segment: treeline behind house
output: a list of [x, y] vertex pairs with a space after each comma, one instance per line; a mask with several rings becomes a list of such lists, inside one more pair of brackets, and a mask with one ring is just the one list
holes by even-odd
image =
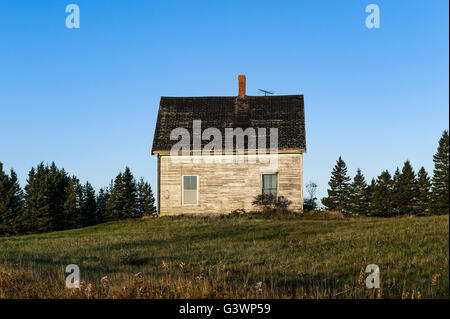
[[[449, 137], [447, 129], [441, 136], [436, 154], [433, 156], [434, 166], [433, 174], [431, 178], [422, 166], [416, 175], [409, 161], [405, 162], [401, 170], [397, 168], [393, 175], [387, 170], [383, 171], [379, 176], [368, 184], [359, 168], [353, 180], [347, 175], [347, 166], [340, 156], [333, 169], [329, 183], [328, 196], [322, 199], [323, 205], [329, 210], [339, 211], [347, 215], [393, 217], [391, 216], [414, 215], [449, 214]], [[308, 198], [307, 202], [310, 207], [314, 200]]]
[[136, 181], [129, 168], [125, 168], [124, 172], [120, 172], [112, 182], [109, 187], [101, 188], [97, 194], [90, 183], [81, 184], [78, 178], [70, 175], [63, 169], [59, 169], [54, 163], [47, 165], [40, 163], [37, 167], [30, 170], [25, 188], [22, 190], [19, 184], [16, 173], [12, 168], [8, 175], [4, 172], [2, 163], [0, 161], [0, 236], [33, 233], [37, 233], [84, 227], [107, 221], [141, 217], [145, 215], [156, 215], [155, 201], [151, 186], [142, 179]]

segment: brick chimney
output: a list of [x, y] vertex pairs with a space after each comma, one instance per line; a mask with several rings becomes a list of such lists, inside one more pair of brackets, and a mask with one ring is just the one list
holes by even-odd
[[246, 76], [244, 75], [240, 75], [238, 76], [239, 88], [239, 96], [245, 96], [246, 94]]

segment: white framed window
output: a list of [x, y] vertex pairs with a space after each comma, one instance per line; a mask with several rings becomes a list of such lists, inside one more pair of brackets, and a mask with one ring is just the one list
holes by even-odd
[[196, 175], [183, 175], [182, 178], [182, 205], [197, 205], [198, 203], [198, 176]]
[[263, 195], [268, 194], [273, 195], [276, 199], [277, 195], [277, 174], [262, 174], [262, 193]]

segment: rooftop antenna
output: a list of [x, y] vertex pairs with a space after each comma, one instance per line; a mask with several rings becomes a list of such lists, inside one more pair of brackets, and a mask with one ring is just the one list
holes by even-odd
[[275, 93], [274, 91], [270, 91], [261, 89], [257, 89], [265, 94], [263, 95], [266, 96], [269, 94], [269, 95], [273, 95]]

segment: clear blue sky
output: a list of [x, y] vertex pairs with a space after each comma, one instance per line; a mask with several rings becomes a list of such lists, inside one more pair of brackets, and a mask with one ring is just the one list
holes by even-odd
[[[88, 180], [97, 188], [104, 186], [127, 164], [137, 176], [144, 176], [156, 188], [156, 160], [150, 153], [160, 96], [237, 95], [237, 74], [247, 74], [247, 95], [258, 95], [258, 88], [270, 89], [279, 94], [304, 94], [308, 151], [304, 157], [304, 180], [318, 183], [320, 197], [325, 195], [330, 172], [339, 154], [346, 161], [352, 177], [359, 166], [369, 180], [385, 169], [393, 170], [408, 158], [416, 169], [423, 165], [431, 174], [433, 166], [432, 158], [442, 131], [448, 128], [449, 80], [448, 1], [363, 1], [359, 0], [331, 1], [178, 1], [42, 0], [38, 1], [4, 0], [0, 4], [0, 159], [8, 169], [14, 166], [24, 186], [29, 169], [40, 162], [55, 162], [84, 181]], [[379, 4], [381, 14], [381, 29], [365, 28], [365, 6], [371, 3]], [[81, 14], [81, 29], [67, 29], [65, 7], [71, 3], [79, 4]]]

